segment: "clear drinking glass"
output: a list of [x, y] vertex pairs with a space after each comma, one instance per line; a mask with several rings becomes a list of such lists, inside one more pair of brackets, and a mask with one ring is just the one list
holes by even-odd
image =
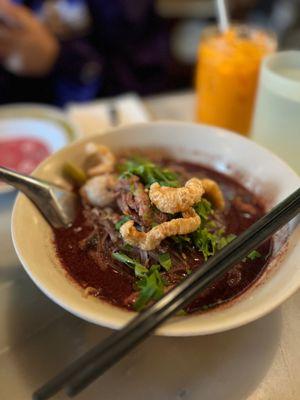
[[275, 153], [285, 160], [292, 168], [300, 174], [300, 51], [284, 51], [268, 56], [264, 61], [262, 65], [252, 132], [253, 139], [269, 148]]

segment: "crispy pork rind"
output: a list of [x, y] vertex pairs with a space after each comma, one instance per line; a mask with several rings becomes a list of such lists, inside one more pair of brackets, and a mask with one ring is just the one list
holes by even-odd
[[201, 180], [197, 178], [190, 178], [186, 183], [184, 187], [177, 188], [162, 186], [156, 182], [151, 185], [149, 192], [149, 196], [151, 201], [161, 212], [175, 214], [173, 213], [183, 212], [188, 210], [195, 204], [200, 201], [202, 196], [204, 193], [204, 189]]
[[176, 218], [158, 225], [147, 232], [142, 232], [137, 230], [134, 225], [134, 221], [129, 221], [122, 225], [120, 230], [121, 235], [125, 242], [131, 245], [147, 251], [156, 249], [164, 239], [171, 236], [182, 235], [188, 234], [197, 230], [201, 222], [200, 218], [193, 208], [190, 209], [182, 213], [182, 218]]

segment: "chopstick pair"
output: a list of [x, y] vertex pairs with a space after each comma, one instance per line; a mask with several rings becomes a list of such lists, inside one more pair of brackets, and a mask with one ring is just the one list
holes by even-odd
[[207, 287], [234, 265], [245, 257], [252, 250], [272, 235], [288, 222], [299, 214], [300, 210], [300, 187], [267, 214], [206, 262], [201, 269], [195, 271], [153, 305], [134, 318], [121, 330], [116, 332], [67, 367], [33, 394], [33, 400], [46, 400], [65, 387], [69, 396], [75, 396], [139, 343], [147, 337], [160, 325], [167, 319], [188, 304], [199, 292]]

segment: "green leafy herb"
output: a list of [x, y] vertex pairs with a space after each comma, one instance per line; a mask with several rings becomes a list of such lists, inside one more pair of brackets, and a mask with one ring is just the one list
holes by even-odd
[[146, 275], [137, 282], [137, 285], [140, 291], [139, 295], [134, 305], [135, 310], [139, 311], [143, 309], [151, 300], [159, 300], [163, 296], [164, 292], [164, 286], [159, 270], [160, 266], [155, 264], [150, 269], [147, 275]]
[[201, 219], [201, 225], [196, 232], [192, 234], [193, 243], [202, 253], [206, 261], [210, 256], [215, 255], [215, 252], [225, 246], [228, 242], [229, 238], [224, 235], [224, 230], [220, 229], [216, 230], [217, 225], [215, 221], [207, 219], [214, 213], [211, 203], [207, 200], [203, 198], [203, 199], [193, 207]]
[[149, 187], [152, 183], [157, 182], [162, 186], [166, 186], [175, 187], [179, 186], [178, 176], [173, 172], [165, 168], [161, 167], [146, 159], [141, 157], [136, 156], [132, 158], [127, 160], [123, 164], [119, 164], [118, 167], [119, 172], [121, 172], [121, 177], [129, 177], [133, 175], [139, 176], [141, 180], [145, 185]]
[[220, 250], [228, 244], [237, 237], [236, 236], [235, 234], [230, 234], [226, 236], [220, 236], [218, 242], [218, 250]]
[[143, 277], [148, 273], [148, 269], [136, 260], [131, 258], [125, 254], [120, 252], [114, 252], [116, 253], [112, 253], [112, 257], [121, 262], [134, 269], [135, 275], [137, 277]]
[[262, 255], [259, 251], [255, 250], [251, 251], [247, 256], [247, 258], [251, 260], [252, 261], [258, 258], [262, 257]]
[[209, 221], [205, 221], [205, 226], [210, 230], [215, 230], [217, 227], [217, 222], [213, 220], [207, 220]]
[[131, 217], [127, 215], [122, 216], [121, 218], [115, 225], [116, 230], [118, 230], [119, 231], [122, 225], [126, 222], [132, 219], [131, 218]]
[[201, 251], [203, 255], [205, 260], [207, 260], [209, 256], [210, 256], [214, 255], [217, 249], [217, 237], [214, 233], [209, 232], [207, 228], [202, 228], [204, 229], [199, 229], [192, 234], [194, 245]]
[[[138, 261], [130, 257], [123, 253], [119, 252], [114, 252], [116, 253], [112, 253], [112, 257], [120, 262], [121, 262], [134, 269], [135, 275], [137, 278], [135, 285], [136, 289], [139, 290], [139, 295], [133, 307], [138, 311], [142, 309], [152, 300], [157, 300], [162, 297], [164, 291], [164, 287], [167, 283], [163, 281], [162, 277], [159, 271], [162, 265], [157, 264], [152, 265], [149, 270]], [[171, 260], [169, 255], [166, 253], [160, 256], [164, 256], [162, 260], [165, 269], [169, 267]]]
[[209, 257], [215, 254], [217, 250], [220, 250], [228, 244], [234, 239], [236, 238], [236, 235], [230, 234], [226, 236], [223, 229], [220, 229], [214, 232], [209, 231], [206, 227], [201, 229], [201, 227], [192, 234], [193, 240], [194, 245], [201, 251], [206, 261]]
[[171, 269], [172, 265], [172, 261], [169, 253], [159, 254], [159, 262], [162, 267], [167, 271], [169, 271]]
[[210, 202], [204, 198], [194, 206], [194, 208], [198, 215], [205, 221], [208, 219], [209, 215], [211, 215], [213, 212], [212, 206]]
[[129, 251], [130, 253], [133, 249], [133, 246], [129, 245], [128, 243], [124, 243], [122, 247], [122, 249], [125, 251]]
[[236, 236], [232, 234], [226, 236], [224, 228], [217, 229], [217, 223], [213, 220], [208, 218], [214, 213], [211, 202], [205, 199], [200, 199], [202, 200], [193, 207], [197, 213], [201, 218], [201, 227], [194, 233], [193, 238], [194, 243], [203, 253], [205, 260], [210, 256], [215, 254], [216, 251], [221, 249], [233, 240]]

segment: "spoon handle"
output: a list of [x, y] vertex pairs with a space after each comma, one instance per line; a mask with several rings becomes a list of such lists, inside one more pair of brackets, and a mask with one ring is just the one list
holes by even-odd
[[0, 167], [0, 181], [3, 181], [8, 184], [25, 193], [29, 198], [37, 191], [42, 190], [46, 190], [47, 186], [46, 184], [39, 180], [30, 176], [24, 175], [17, 172], [4, 167]]
[[0, 167], [0, 181], [3, 181], [21, 191], [30, 199], [43, 215], [52, 227], [66, 227], [71, 224], [75, 217], [75, 212], [76, 196], [71, 192], [67, 191], [60, 187], [42, 180], [25, 175], [19, 173], [4, 167]]

